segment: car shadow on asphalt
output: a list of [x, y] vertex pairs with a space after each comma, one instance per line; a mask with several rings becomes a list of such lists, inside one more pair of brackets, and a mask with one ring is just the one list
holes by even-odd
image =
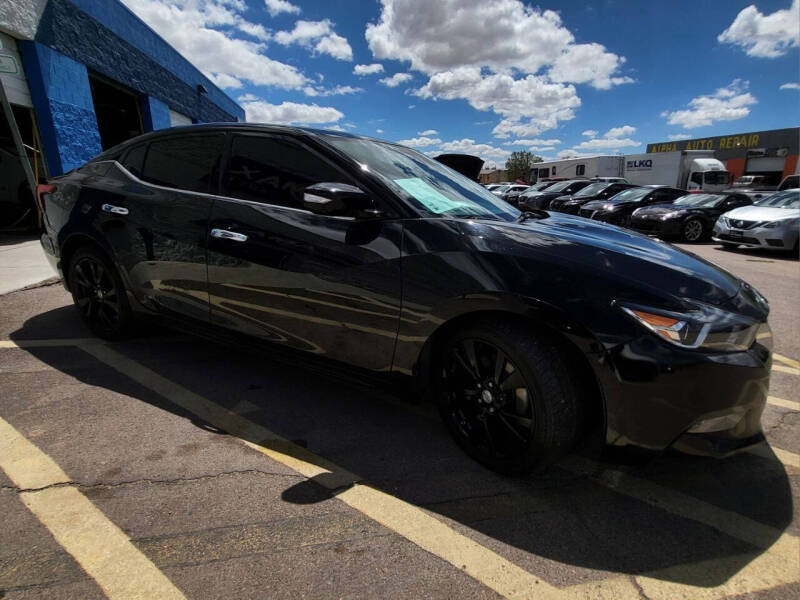
[[713, 247], [714, 250], [723, 254], [738, 254], [748, 259], [754, 259], [787, 262], [798, 262], [800, 259], [800, 254], [785, 250], [769, 250], [765, 249], [741, 247], [733, 248], [726, 248], [717, 242], [709, 241], [699, 242], [692, 244], [685, 242], [679, 241], [676, 243], [686, 250], [691, 251], [693, 246], [702, 246]]
[[[116, 392], [173, 413], [212, 433], [234, 436], [332, 471], [287, 487], [282, 501], [303, 504], [325, 501], [353, 483], [353, 479], [421, 507], [445, 520], [455, 529], [555, 585], [564, 586], [624, 574], [644, 574], [657, 579], [708, 587], [722, 584], [755, 559], [793, 525], [792, 491], [785, 469], [778, 459], [746, 454], [719, 461], [669, 454], [635, 467], [599, 459], [588, 453], [572, 456], [539, 475], [517, 478], [505, 477], [484, 469], [459, 451], [432, 408], [379, 388], [363, 384], [319, 361], [285, 358], [279, 351], [266, 354], [242, 352], [228, 346], [181, 336], [161, 336], [108, 344], [108, 348], [165, 379], [226, 410], [209, 412], [206, 404], [184, 399], [179, 406], [100, 361], [75, 361], [75, 354], [44, 347], [25, 347], [34, 357], [87, 385]], [[14, 341], [89, 336], [71, 306], [34, 316], [10, 336]], [[711, 527], [727, 516], [745, 523], [741, 532]], [[264, 440], [264, 429], [281, 436]], [[578, 568], [566, 570], [559, 563]]]

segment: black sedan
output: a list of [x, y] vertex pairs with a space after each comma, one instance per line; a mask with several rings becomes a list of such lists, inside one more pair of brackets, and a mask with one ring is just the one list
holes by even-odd
[[607, 199], [626, 189], [637, 186], [628, 183], [594, 182], [573, 194], [561, 196], [551, 201], [549, 209], [570, 214], [578, 214], [581, 206], [593, 200], [602, 200]]
[[753, 202], [747, 195], [739, 193], [723, 193], [715, 194], [705, 193], [703, 194], [688, 194], [677, 199], [671, 204], [655, 205], [639, 208], [632, 213], [630, 227], [635, 230], [665, 238], [676, 237], [688, 242], [696, 242], [709, 237], [718, 217], [725, 212], [743, 206], [751, 205]]
[[517, 200], [520, 194], [530, 189], [530, 186], [526, 185], [512, 185], [506, 192], [501, 195], [501, 198], [507, 202], [513, 205], [517, 205]]
[[518, 197], [518, 207], [524, 210], [531, 209], [535, 209], [548, 210], [551, 201], [560, 196], [573, 194], [593, 183], [587, 179], [579, 179], [575, 180], [567, 180], [558, 182], [539, 192], [528, 195]]
[[407, 147], [337, 132], [241, 123], [200, 125], [148, 133], [109, 150], [91, 162], [39, 187], [44, 222], [43, 249], [61, 274], [83, 321], [96, 335], [113, 340], [134, 334], [141, 319], [227, 341], [241, 350], [268, 347], [281, 354], [317, 361], [334, 360], [359, 376], [399, 387], [407, 382], [416, 395], [433, 399], [457, 442], [481, 463], [506, 473], [546, 467], [594, 430], [611, 444], [658, 450], [671, 447], [720, 457], [762, 442], [761, 418], [771, 366], [767, 303], [751, 286], [711, 264], [656, 240], [573, 216], [539, 211], [522, 213], [466, 177]]
[[638, 208], [654, 204], [670, 204], [676, 199], [686, 194], [686, 191], [666, 186], [644, 186], [624, 190], [607, 200], [598, 200], [590, 202], [582, 206], [579, 212], [580, 216], [591, 219], [626, 227], [630, 224], [631, 214]]

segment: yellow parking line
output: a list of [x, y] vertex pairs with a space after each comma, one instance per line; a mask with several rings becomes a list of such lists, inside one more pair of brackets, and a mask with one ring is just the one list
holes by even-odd
[[775, 364], [773, 363], [772, 367], [772, 371], [775, 371], [787, 373], [795, 375], [800, 375], [800, 369], [792, 367], [781, 365]]
[[247, 445], [322, 485], [332, 489], [347, 488], [336, 495], [342, 501], [434, 555], [444, 560], [506, 598], [559, 598], [561, 592], [555, 587], [460, 533], [422, 509], [358, 481], [355, 475], [262, 427], [190, 391], [106, 346], [92, 345], [83, 348], [87, 353], [177, 405], [237, 437], [244, 438]]
[[766, 458], [771, 459], [770, 452], [771, 451], [779, 461], [787, 467], [791, 469], [793, 473], [800, 473], [800, 455], [795, 453], [772, 446], [761, 445], [749, 451], [751, 453]]
[[800, 411], [800, 402], [797, 402], [783, 399], [772, 396], [767, 397], [767, 402], [770, 404], [791, 410]]
[[773, 352], [773, 358], [797, 369], [800, 369], [800, 361], [795, 360], [781, 355], [777, 353]]
[[96, 582], [110, 599], [131, 600], [156, 598], [173, 599], [185, 599], [183, 595], [159, 569], [134, 546], [130, 539], [77, 489], [71, 486], [47, 487], [71, 482], [70, 478], [52, 459], [24, 437], [9, 423], [0, 418], [0, 467], [18, 488], [25, 490], [18, 495], [25, 505], [53, 535], [56, 540]]

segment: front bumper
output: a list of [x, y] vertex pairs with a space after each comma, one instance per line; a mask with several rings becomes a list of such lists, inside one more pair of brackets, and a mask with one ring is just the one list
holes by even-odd
[[713, 240], [722, 243], [731, 243], [749, 247], [776, 250], [790, 250], [797, 246], [799, 233], [797, 228], [789, 227], [778, 227], [774, 228], [758, 227], [750, 229], [737, 229], [731, 228], [718, 220], [714, 227], [712, 235]]
[[672, 237], [680, 235], [680, 222], [676, 220], [663, 220], [659, 218], [646, 218], [633, 216], [631, 219], [630, 227], [638, 232], [651, 235], [657, 235], [663, 237]]
[[768, 393], [771, 358], [769, 351], [756, 342], [747, 352], [729, 353], [708, 353], [678, 348], [647, 335], [607, 351], [602, 369], [596, 370], [606, 403], [606, 444], [614, 446], [630, 446], [655, 451], [662, 451], [671, 448], [694, 454], [722, 457], [742, 451], [762, 443], [764, 439], [760, 421]]

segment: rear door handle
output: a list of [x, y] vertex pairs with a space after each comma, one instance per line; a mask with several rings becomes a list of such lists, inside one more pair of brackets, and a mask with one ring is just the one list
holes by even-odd
[[215, 238], [224, 239], [239, 242], [245, 242], [248, 240], [248, 236], [244, 234], [227, 230], [215, 228], [211, 230], [211, 236]]
[[115, 214], [124, 215], [128, 215], [130, 211], [126, 208], [107, 204], [103, 204], [102, 209], [103, 211]]

